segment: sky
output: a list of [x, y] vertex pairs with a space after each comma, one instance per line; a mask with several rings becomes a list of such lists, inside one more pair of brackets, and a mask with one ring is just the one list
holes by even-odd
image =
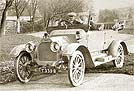
[[97, 12], [101, 9], [110, 9], [119, 8], [131, 6], [134, 6], [134, 0], [94, 0], [94, 7]]

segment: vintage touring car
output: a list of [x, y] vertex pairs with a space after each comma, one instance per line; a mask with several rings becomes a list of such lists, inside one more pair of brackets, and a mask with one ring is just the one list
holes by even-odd
[[119, 68], [123, 67], [124, 61], [124, 55], [128, 54], [126, 43], [118, 38], [118, 32], [111, 29], [109, 29], [113, 26], [109, 26], [106, 24], [104, 24], [104, 29], [100, 31], [97, 28], [93, 30], [92, 30], [86, 27], [89, 25], [85, 25], [79, 24], [78, 25], [62, 26], [54, 27], [50, 27], [46, 30], [49, 30], [49, 33], [45, 32], [44, 31], [44, 35], [42, 39], [38, 44], [34, 44], [33, 42], [29, 42], [25, 44], [20, 45], [14, 48], [13, 49], [10, 54], [14, 57], [16, 58], [15, 63], [15, 69], [16, 75], [19, 81], [23, 83], [27, 83], [32, 77], [35, 72], [39, 72], [49, 74], [54, 74], [58, 72], [60, 71], [58, 70], [68, 70], [68, 74], [69, 80], [72, 86], [78, 86], [83, 83], [82, 82], [84, 78], [85, 70], [95, 67], [108, 62], [113, 61], [115, 67]]

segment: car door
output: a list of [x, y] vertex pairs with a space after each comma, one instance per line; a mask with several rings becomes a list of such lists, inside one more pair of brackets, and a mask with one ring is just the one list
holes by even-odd
[[99, 51], [104, 49], [104, 37], [105, 39], [104, 33], [106, 32], [102, 31], [99, 31], [95, 30], [97, 31], [88, 31], [87, 34], [88, 45], [88, 49], [92, 52]]
[[109, 30], [105, 30], [104, 33], [104, 49], [107, 49], [112, 42], [112, 41], [117, 39], [118, 35], [117, 36], [117, 31]]

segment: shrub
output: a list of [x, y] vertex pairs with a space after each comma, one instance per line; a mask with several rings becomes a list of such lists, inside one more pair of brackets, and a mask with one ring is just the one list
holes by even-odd
[[21, 33], [25, 33], [36, 32], [43, 31], [43, 25], [38, 23], [35, 23], [34, 26], [34, 30], [33, 32], [32, 24], [28, 22], [22, 22], [21, 25]]

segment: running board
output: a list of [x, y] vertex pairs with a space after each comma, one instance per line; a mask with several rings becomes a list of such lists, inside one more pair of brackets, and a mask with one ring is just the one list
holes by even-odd
[[111, 61], [116, 59], [116, 57], [112, 57], [111, 55], [109, 56], [108, 56], [100, 58], [96, 58], [96, 60], [94, 60], [94, 62], [95, 66], [99, 66], [100, 65]]
[[[107, 56], [107, 54], [105, 53], [98, 53], [100, 52], [96, 53], [98, 52], [94, 53], [91, 55], [94, 62], [95, 61], [99, 60], [100, 62], [99, 58], [100, 59]], [[102, 61], [103, 61], [103, 60], [102, 59]]]

